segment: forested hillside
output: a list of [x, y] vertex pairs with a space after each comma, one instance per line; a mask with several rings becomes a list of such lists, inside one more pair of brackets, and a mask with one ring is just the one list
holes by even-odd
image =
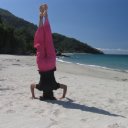
[[[33, 44], [34, 34], [37, 28], [37, 26], [32, 23], [29, 23], [29, 22], [15, 16], [13, 14], [6, 10], [0, 9], [0, 53], [3, 54], [28, 54], [35, 53], [35, 49], [33, 48]], [[82, 53], [80, 52], [89, 53], [102, 54], [103, 52], [96, 49], [92, 47], [85, 43], [79, 41], [73, 38], [67, 37], [63, 35], [57, 33], [53, 33], [53, 39], [54, 45], [57, 50], [61, 52], [77, 52]]]

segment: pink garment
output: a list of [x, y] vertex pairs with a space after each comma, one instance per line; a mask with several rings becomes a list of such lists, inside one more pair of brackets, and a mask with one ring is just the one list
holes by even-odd
[[34, 48], [36, 48], [37, 49], [36, 58], [37, 63], [39, 71], [43, 71], [41, 72], [45, 71], [43, 72], [48, 71], [54, 69], [56, 66], [56, 56], [55, 49], [53, 43], [52, 35], [50, 25], [48, 19], [46, 19], [44, 25], [43, 25], [37, 29], [36, 34], [35, 32], [34, 43]]

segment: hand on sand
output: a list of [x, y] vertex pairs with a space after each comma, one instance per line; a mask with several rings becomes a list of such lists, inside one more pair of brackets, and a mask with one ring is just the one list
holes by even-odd
[[62, 97], [59, 98], [60, 100], [64, 98], [66, 98], [62, 96]]
[[40, 99], [37, 97], [31, 97], [31, 99]]

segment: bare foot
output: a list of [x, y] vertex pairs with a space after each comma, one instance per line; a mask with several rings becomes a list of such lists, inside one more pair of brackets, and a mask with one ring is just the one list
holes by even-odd
[[47, 11], [48, 10], [48, 6], [49, 5], [46, 4], [42, 5], [45, 11], [46, 10]]
[[47, 17], [47, 15], [48, 5], [46, 4], [42, 4], [44, 5], [41, 5], [39, 9], [40, 11], [40, 18], [43, 18], [43, 16]]
[[44, 5], [41, 5], [39, 9], [41, 14], [42, 13], [43, 13], [45, 9], [44, 10]]
[[43, 15], [46, 19], [48, 17], [47, 10], [45, 10], [43, 14]]

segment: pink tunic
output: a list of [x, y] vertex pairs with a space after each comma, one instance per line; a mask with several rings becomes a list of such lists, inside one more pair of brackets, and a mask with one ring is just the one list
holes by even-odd
[[40, 26], [37, 30], [35, 34], [34, 41], [34, 48], [36, 48], [37, 49], [36, 58], [37, 63], [39, 71], [43, 72], [51, 70], [55, 68], [56, 66], [56, 56], [55, 49], [53, 43], [52, 35], [50, 25], [48, 19], [46, 19], [44, 25]]

